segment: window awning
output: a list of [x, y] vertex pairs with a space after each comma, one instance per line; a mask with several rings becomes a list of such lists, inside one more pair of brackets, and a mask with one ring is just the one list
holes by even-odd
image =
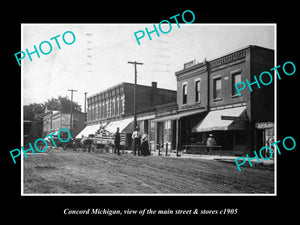
[[115, 133], [118, 126], [119, 128], [120, 133], [132, 133], [133, 131], [133, 120], [135, 120], [131, 117], [126, 119], [115, 121], [110, 122], [104, 129], [109, 132], [111, 133]]
[[184, 117], [193, 115], [204, 112], [206, 110], [200, 109], [191, 111], [184, 112], [180, 112], [176, 114], [170, 115], [165, 116], [154, 119], [153, 122], [158, 122], [170, 120], [176, 120], [181, 118]]
[[89, 125], [84, 128], [76, 137], [77, 138], [82, 138], [82, 136], [87, 137], [91, 134], [95, 134], [97, 131], [98, 130], [99, 130], [102, 124], [96, 124], [92, 125]]
[[[223, 109], [209, 112], [205, 118], [197, 125], [193, 128], [192, 132], [203, 132], [212, 131], [233, 130], [245, 130], [246, 120], [247, 120], [244, 112], [246, 108], [246, 106], [240, 106], [242, 107], [237, 107], [233, 108]], [[221, 116], [235, 117], [237, 118], [236, 120], [232, 119], [233, 120], [227, 119], [221, 119]]]

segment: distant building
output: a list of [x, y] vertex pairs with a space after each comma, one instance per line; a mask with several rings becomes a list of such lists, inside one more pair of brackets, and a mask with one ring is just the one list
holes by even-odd
[[42, 137], [43, 125], [43, 121], [24, 120], [23, 122], [24, 126], [23, 125], [24, 137], [24, 141], [23, 146], [28, 146], [28, 143], [34, 143], [35, 140]]
[[72, 137], [75, 137], [85, 126], [84, 119], [85, 121], [85, 114], [80, 112], [73, 112], [72, 115], [72, 121], [73, 123], [71, 131], [70, 128], [70, 114], [66, 113], [61, 113], [63, 112], [59, 111], [50, 110], [45, 113], [43, 121], [43, 135], [44, 137], [49, 134], [54, 132], [58, 132], [60, 129], [65, 128], [72, 132], [71, 133]]
[[[134, 84], [123, 82], [108, 89], [100, 92], [87, 98], [88, 109], [87, 112], [87, 127], [78, 134], [76, 138], [80, 138], [83, 136], [87, 136], [95, 134], [99, 143], [103, 142], [108, 135], [110, 137], [115, 132], [117, 127], [119, 127], [121, 135], [122, 144], [131, 147], [131, 134], [133, 131], [133, 119], [134, 111], [133, 107], [134, 91]], [[150, 123], [149, 121], [155, 117], [155, 112], [154, 110], [156, 106], [172, 103], [176, 103], [176, 91], [160, 88], [158, 88], [156, 82], [152, 82], [152, 86], [141, 85], [137, 84], [136, 89], [136, 95], [137, 115], [137, 120], [140, 131], [150, 133]]]

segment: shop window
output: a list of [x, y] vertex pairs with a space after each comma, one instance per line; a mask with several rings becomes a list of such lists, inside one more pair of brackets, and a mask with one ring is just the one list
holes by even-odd
[[155, 127], [156, 129], [155, 122], [151, 121], [150, 124], [150, 133], [149, 140], [151, 141], [155, 141], [156, 130]]
[[164, 122], [164, 133], [163, 140], [164, 138], [163, 142], [170, 142], [171, 140], [171, 121], [169, 120], [165, 121]]
[[172, 121], [168, 120], [166, 121], [165, 121], [164, 125], [164, 129], [171, 129], [171, 122]]

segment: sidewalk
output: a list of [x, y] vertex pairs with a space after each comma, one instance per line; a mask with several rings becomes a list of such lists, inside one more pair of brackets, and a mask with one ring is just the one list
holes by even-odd
[[[172, 151], [173, 152], [168, 152], [168, 156], [167, 157], [180, 158], [187, 158], [198, 159], [213, 160], [217, 161], [233, 163], [235, 164], [236, 163], [235, 160], [236, 159], [243, 156], [230, 156], [226, 155], [222, 156], [218, 155], [207, 155], [201, 154], [203, 155], [197, 154], [189, 154], [183, 153], [182, 155], [178, 156], [177, 157], [176, 152]], [[255, 165], [259, 165], [270, 166], [274, 165], [274, 159], [266, 160], [260, 159], [260, 163], [259, 164], [257, 159], [253, 159], [252, 161], [251, 159], [251, 163]], [[127, 150], [120, 150], [121, 154], [132, 154], [132, 150], [131, 150], [125, 149]], [[158, 151], [151, 151], [151, 156], [159, 157], [158, 155]], [[160, 157], [166, 157], [165, 151], [162, 151]], [[110, 148], [109, 153], [113, 153], [113, 149], [112, 151]], [[244, 158], [248, 161], [247, 157], [244, 156]], [[58, 148], [53, 148], [56, 149], [60, 149]], [[238, 160], [241, 161], [242, 159]], [[62, 147], [61, 150], [63, 150]]]
[[[182, 154], [181, 156], [177, 157], [176, 154], [177, 153], [172, 152], [170, 154], [169, 152], [167, 157], [188, 158], [199, 159], [213, 160], [217, 161], [230, 162], [235, 164], [235, 159], [236, 159], [243, 156], [231, 156], [209, 155], [191, 154]], [[260, 159], [260, 163], [259, 164], [257, 159], [254, 159], [250, 161], [253, 164], [257, 164], [261, 165], [270, 166], [274, 165], [274, 159], [266, 160]], [[156, 152], [152, 152], [153, 157], [154, 156], [158, 156], [158, 151], [154, 151]], [[162, 154], [161, 152], [161, 157], [166, 157], [165, 154], [165, 152], [163, 152]], [[248, 161], [247, 157], [243, 157], [247, 160]], [[241, 161], [242, 159], [238, 160]]]

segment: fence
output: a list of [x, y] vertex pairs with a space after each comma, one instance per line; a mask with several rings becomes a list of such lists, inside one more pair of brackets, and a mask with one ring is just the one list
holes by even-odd
[[[215, 146], [199, 145], [183, 145], [183, 147], [182, 151], [176, 153], [178, 154], [175, 155], [180, 156], [184, 154], [188, 154], [211, 155], [218, 155], [222, 156], [222, 146], [220, 145]], [[170, 156], [171, 152], [170, 146], [168, 143], [160, 144], [156, 144], [152, 142], [153, 143], [150, 143], [151, 152], [155, 152], [158, 151], [158, 156]]]
[[216, 146], [198, 145], [183, 145], [183, 152], [181, 153], [190, 154], [197, 154], [208, 155], [206, 154], [214, 155], [218, 155], [222, 156], [222, 146], [218, 145]]
[[152, 142], [150, 142], [150, 146], [151, 152], [156, 151], [158, 151], [158, 156], [170, 156], [171, 150], [169, 149], [170, 147], [169, 143], [156, 144]]

